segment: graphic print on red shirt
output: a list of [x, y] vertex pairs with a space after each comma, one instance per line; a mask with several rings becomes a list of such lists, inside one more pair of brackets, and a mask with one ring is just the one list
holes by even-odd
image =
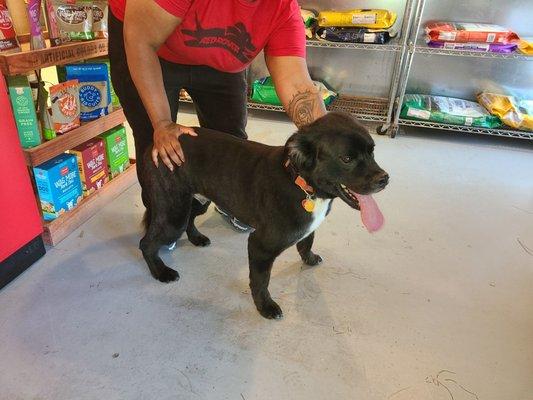
[[[244, 70], [263, 48], [266, 54], [272, 56], [290, 56], [305, 57], [305, 33], [297, 0], [146, 0], [154, 1], [167, 12], [181, 19], [181, 23], [160, 48], [158, 54], [161, 58], [174, 63], [189, 65], [205, 65], [224, 72], [238, 72]], [[111, 11], [119, 19], [123, 20], [126, 0], [110, 0]]]
[[[234, 25], [223, 28], [202, 28], [200, 19], [196, 18], [196, 30], [182, 29], [182, 33], [186, 36], [184, 42], [185, 46], [196, 47], [211, 48], [216, 47], [225, 49], [229, 52], [241, 62], [245, 64], [249, 63], [255, 55], [256, 47], [253, 45], [251, 36], [243, 23], [239, 22]], [[188, 35], [192, 39], [187, 39]]]

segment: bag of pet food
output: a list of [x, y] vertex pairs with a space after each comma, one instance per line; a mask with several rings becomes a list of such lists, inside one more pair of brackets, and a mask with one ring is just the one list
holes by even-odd
[[378, 9], [354, 9], [356, 10], [342, 11], [323, 11], [318, 14], [318, 25], [321, 27], [360, 27], [376, 29], [387, 29], [393, 26], [397, 18], [397, 13], [388, 10]]
[[11, 17], [6, 4], [6, 0], [0, 0], [0, 53], [9, 53], [20, 52], [21, 50], [17, 37], [13, 24]]
[[406, 94], [401, 113], [401, 118], [430, 121], [440, 123], [479, 127], [484, 128], [497, 128], [501, 126], [500, 118], [491, 115], [481, 106], [478, 103], [466, 100], [447, 97], [415, 94]]
[[80, 103], [77, 78], [50, 87], [50, 93], [52, 108], [52, 125], [55, 132], [59, 134], [62, 134], [80, 126]]
[[522, 130], [533, 131], [533, 100], [528, 100], [518, 99], [512, 96], [489, 93], [482, 93], [478, 95], [478, 102], [486, 108], [488, 112], [500, 118], [503, 123], [513, 128]]
[[518, 40], [518, 36], [513, 32], [501, 26], [490, 24], [447, 22], [437, 21], [439, 22], [431, 22], [426, 25], [425, 32], [431, 41], [461, 42], [462, 43], [472, 42], [491, 43], [507, 44], [512, 42]]
[[312, 39], [314, 35], [314, 33], [313, 33], [316, 23], [316, 14], [312, 11], [310, 10], [300, 9], [301, 14], [305, 29], [307, 39]]
[[92, 0], [45, 0], [45, 3], [48, 16], [48, 27], [50, 39], [52, 46], [56, 46], [71, 41], [90, 40], [94, 39], [93, 26], [93, 9]]
[[92, 4], [93, 14], [93, 30], [95, 38], [108, 38], [108, 0], [93, 0], [93, 6]]
[[521, 53], [522, 53], [526, 55], [533, 55], [533, 37], [521, 37], [518, 43], [518, 47]]
[[34, 50], [46, 48], [46, 44], [43, 35], [40, 23], [41, 13], [41, 0], [29, 0], [27, 6], [28, 17], [30, 26], [30, 49]]
[[96, 63], [88, 64], [75, 64], [66, 66], [66, 76], [67, 80], [76, 79], [79, 81], [79, 96], [81, 109], [80, 118], [81, 122], [91, 121], [108, 114], [112, 109], [109, 77], [108, 68], [105, 63]]
[[392, 36], [390, 32], [385, 30], [375, 30], [364, 28], [346, 28], [329, 27], [325, 28], [319, 28], [316, 34], [318, 39], [321, 40], [334, 42], [355, 43], [361, 43], [384, 44], [390, 40]]
[[429, 47], [436, 48], [455, 50], [470, 51], [489, 52], [505, 54], [511, 53], [517, 50], [518, 45], [514, 43], [505, 44], [479, 43], [473, 42], [459, 43], [453, 42], [435, 41], [429, 40], [427, 43]]
[[[251, 100], [258, 103], [274, 105], [282, 105], [282, 104], [277, 94], [272, 80], [270, 76], [253, 81]], [[321, 82], [313, 81], [314, 85], [318, 88], [321, 97], [326, 105], [328, 105], [337, 97], [336, 93], [330, 90]]]

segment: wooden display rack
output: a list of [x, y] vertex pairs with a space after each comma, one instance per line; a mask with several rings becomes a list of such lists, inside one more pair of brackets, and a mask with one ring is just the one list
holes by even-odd
[[[108, 47], [107, 38], [84, 42], [77, 42], [55, 47], [32, 51], [24, 51], [19, 53], [4, 55], [0, 55], [0, 71], [3, 76], [17, 75], [52, 66], [78, 62], [83, 60], [107, 55]], [[43, 221], [43, 238], [46, 244], [55, 246], [83, 223], [94, 215], [105, 205], [111, 202], [124, 191], [136, 182], [136, 168], [135, 161], [131, 159], [131, 165], [126, 171], [111, 180], [100, 189], [83, 199], [74, 209], [63, 214], [53, 221]], [[126, 121], [122, 109], [117, 109], [108, 115], [85, 124], [65, 134], [30, 149], [22, 149], [31, 175], [32, 167], [38, 165], [118, 125]]]

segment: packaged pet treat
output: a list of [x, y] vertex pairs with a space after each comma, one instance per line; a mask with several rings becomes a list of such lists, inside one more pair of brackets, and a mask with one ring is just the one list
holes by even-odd
[[68, 80], [75, 79], [79, 80], [79, 96], [81, 108], [80, 119], [82, 122], [91, 121], [107, 114], [112, 110], [110, 86], [108, 68], [105, 63], [88, 64], [75, 64], [66, 66], [66, 77]]
[[389, 29], [395, 22], [398, 15], [394, 12], [381, 9], [354, 9], [356, 10], [342, 11], [323, 11], [318, 14], [318, 25], [321, 27], [362, 27], [376, 29]]
[[13, 24], [11, 17], [6, 4], [6, 0], [0, 0], [0, 53], [7, 53], [20, 52], [21, 50], [17, 37]]
[[56, 218], [65, 212], [74, 208], [82, 198], [82, 188], [78, 169], [76, 156], [69, 154], [62, 154], [38, 166], [33, 168], [34, 176], [37, 189], [43, 214], [44, 220], [48, 221]]
[[93, 26], [93, 9], [91, 0], [45, 0], [48, 17], [48, 29], [52, 46], [57, 46], [69, 41], [89, 40], [94, 39]]
[[521, 53], [525, 54], [526, 55], [533, 55], [533, 37], [521, 37], [518, 43], [518, 47]]
[[127, 141], [126, 131], [124, 126], [120, 125], [100, 135], [104, 142], [108, 167], [111, 178], [113, 178], [128, 168], [130, 164]]
[[[258, 103], [277, 105], [282, 105], [280, 100], [277, 94], [272, 80], [270, 76], [254, 81], [252, 87], [252, 93], [251, 100]], [[325, 105], [329, 105], [337, 96], [337, 94], [330, 90], [321, 82], [313, 81], [314, 84], [318, 89], [321, 96], [324, 101]]]
[[300, 9], [300, 11], [305, 28], [306, 36], [308, 39], [312, 39], [314, 35], [314, 33], [313, 33], [316, 23], [316, 14], [312, 11], [310, 10]]
[[401, 113], [401, 118], [431, 121], [441, 123], [470, 126], [485, 128], [497, 128], [501, 126], [499, 118], [491, 115], [482, 107], [477, 103], [467, 100], [437, 96], [413, 94], [406, 94]]
[[52, 127], [51, 114], [47, 106], [49, 94], [45, 87], [44, 81], [40, 81], [38, 86], [37, 107], [37, 111], [38, 119], [41, 125], [42, 136], [44, 140], [50, 140], [56, 137], [56, 134]]
[[100, 188], [109, 181], [109, 176], [107, 162], [105, 156], [105, 149], [103, 140], [100, 138], [94, 138], [84, 143], [69, 151], [70, 154], [74, 154], [77, 158], [79, 172], [84, 196], [87, 196]]
[[319, 40], [322, 40], [334, 42], [357, 43], [363, 43], [384, 44], [388, 42], [392, 37], [390, 32], [385, 30], [375, 30], [364, 28], [347, 28], [327, 27], [327, 28], [318, 28], [316, 35]]
[[56, 133], [62, 134], [80, 126], [80, 103], [78, 85], [78, 80], [74, 79], [50, 87], [50, 92], [52, 108], [52, 118], [53, 128]]
[[93, 0], [93, 6], [92, 4], [93, 14], [93, 30], [95, 38], [108, 38], [108, 0]]
[[503, 123], [513, 128], [522, 130], [533, 131], [533, 100], [528, 100], [518, 99], [512, 96], [489, 93], [481, 93], [478, 97], [479, 103], [486, 108], [488, 112], [500, 118]]
[[41, 27], [40, 23], [41, 11], [41, 0], [28, 0], [27, 8], [30, 27], [30, 49], [33, 50], [46, 48], [46, 46]]
[[432, 41], [431, 40], [427, 42], [429, 47], [447, 49], [469, 51], [491, 52], [504, 54], [513, 52], [517, 50], [518, 45], [513, 43], [505, 44], [500, 44], [478, 43], [473, 42], [459, 43], [454, 42]]
[[7, 78], [10, 98], [16, 123], [20, 141], [23, 148], [29, 148], [37, 146], [41, 143], [41, 137], [39, 127], [32, 91], [29, 85], [27, 76], [11, 76]]
[[490, 24], [447, 22], [438, 21], [440, 22], [431, 22], [427, 24], [425, 30], [427, 35], [431, 41], [459, 42], [464, 43], [470, 42], [493, 43], [506, 44], [518, 40], [518, 36], [511, 31], [501, 26]]

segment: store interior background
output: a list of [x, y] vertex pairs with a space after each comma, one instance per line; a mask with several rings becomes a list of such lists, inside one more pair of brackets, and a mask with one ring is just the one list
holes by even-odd
[[[454, 400], [530, 400], [533, 392], [532, 299], [533, 198], [531, 142], [406, 128], [396, 139], [375, 135], [377, 160], [391, 175], [391, 185], [376, 197], [387, 220], [383, 231], [370, 236], [363, 228], [357, 213], [336, 201], [332, 212], [318, 232], [314, 248], [325, 260], [319, 268], [303, 268], [294, 248], [281, 255], [274, 268], [271, 291], [286, 313], [283, 321], [273, 322], [259, 318], [249, 295], [245, 236], [231, 230], [212, 209], [200, 219], [199, 228], [213, 240], [210, 248], [198, 249], [181, 240], [175, 253], [162, 252], [164, 260], [177, 268], [183, 278], [175, 284], [163, 285], [152, 279], [137, 248], [143, 209], [137, 184], [73, 233], [0, 293], [0, 395], [10, 399], [217, 399], [421, 399]], [[477, 91], [501, 84], [518, 92], [533, 82], [532, 64], [455, 58], [450, 65], [438, 57], [416, 58], [408, 90], [471, 98]], [[323, 49], [308, 49], [311, 74], [351, 94], [381, 96], [387, 93], [392, 60], [386, 52], [365, 53]], [[522, 17], [533, 13], [533, 3], [523, 0], [507, 2], [475, 0], [469, 3], [431, 1], [425, 11], [432, 17], [456, 19], [476, 6], [480, 17], [533, 35], [531, 24]], [[250, 139], [281, 146], [294, 129], [283, 114], [252, 111], [249, 124]], [[180, 124], [198, 125], [191, 105], [181, 106]], [[352, 1], [306, 2], [308, 8], [349, 7]], [[21, 33], [26, 19], [16, 17], [19, 2], [7, 1]], [[386, 0], [379, 5], [402, 13], [403, 2]], [[265, 75], [260, 59], [251, 69], [253, 77]], [[44, 79], [55, 82], [55, 68], [44, 70]], [[375, 1], [358, 1], [357, 5], [375, 7]]]

